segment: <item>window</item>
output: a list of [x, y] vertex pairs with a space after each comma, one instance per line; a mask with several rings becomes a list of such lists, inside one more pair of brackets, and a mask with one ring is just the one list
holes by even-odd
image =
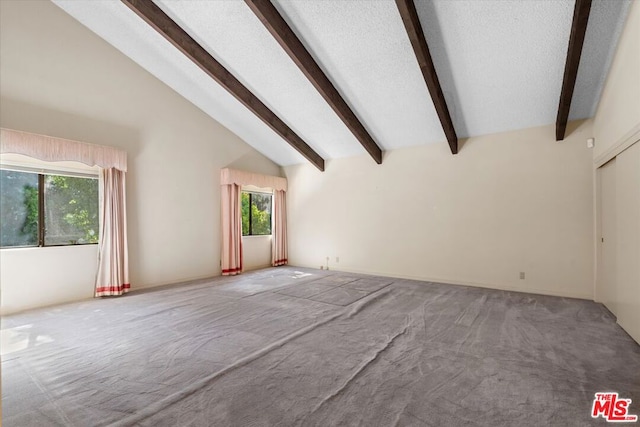
[[241, 192], [242, 223], [242, 236], [259, 235], [271, 235], [271, 215], [272, 195], [267, 193], [247, 192]]
[[47, 246], [90, 244], [98, 242], [98, 179], [91, 177], [77, 177], [9, 170], [2, 169], [0, 173], [0, 247]]

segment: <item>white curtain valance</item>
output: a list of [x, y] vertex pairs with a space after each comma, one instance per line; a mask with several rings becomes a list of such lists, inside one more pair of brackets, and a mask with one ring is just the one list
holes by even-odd
[[0, 128], [0, 153], [12, 153], [25, 155], [45, 161], [76, 161], [91, 166], [98, 166], [105, 169], [115, 168], [123, 172], [127, 172], [127, 155], [125, 151], [111, 147], [86, 143], [42, 135], [8, 129]]
[[259, 174], [243, 171], [226, 168], [221, 170], [221, 185], [228, 185], [232, 184], [243, 185], [251, 185], [263, 188], [270, 188], [277, 190], [287, 191], [287, 179], [280, 177]]

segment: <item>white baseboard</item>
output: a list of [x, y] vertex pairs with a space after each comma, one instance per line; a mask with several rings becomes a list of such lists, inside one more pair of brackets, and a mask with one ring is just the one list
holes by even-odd
[[[418, 277], [409, 275], [397, 274], [375, 271], [367, 271], [345, 268], [338, 269], [334, 268], [331, 271], [379, 276], [402, 279], [439, 283], [454, 285], [477, 287], [482, 288], [498, 290], [554, 296], [570, 298], [583, 299], [593, 301], [595, 297], [590, 293], [573, 292], [559, 291], [550, 289], [522, 286], [515, 286], [500, 284], [479, 282], [455, 279], [423, 276]], [[290, 266], [296, 266], [315, 269], [318, 268], [313, 266], [294, 263], [290, 263]]]

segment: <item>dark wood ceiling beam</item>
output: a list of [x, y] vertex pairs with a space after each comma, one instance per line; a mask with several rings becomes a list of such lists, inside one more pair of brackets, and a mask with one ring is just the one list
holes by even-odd
[[457, 154], [458, 150], [458, 140], [436, 71], [430, 53], [426, 39], [423, 32], [413, 0], [395, 0], [411, 43], [428, 89], [437, 113], [451, 150], [452, 154]]
[[122, 0], [124, 3], [197, 65], [264, 122], [303, 156], [320, 170], [324, 172], [324, 159], [319, 155], [248, 89], [237, 79], [155, 4], [150, 0]]
[[359, 120], [306, 48], [274, 6], [270, 0], [245, 0], [246, 3], [299, 68], [354, 135], [365, 149], [378, 164], [382, 164], [382, 151]]
[[563, 140], [565, 136], [567, 123], [578, 71], [586, 31], [591, 7], [592, 0], [576, 0], [566, 60], [562, 87], [559, 104], [556, 125], [556, 141]]

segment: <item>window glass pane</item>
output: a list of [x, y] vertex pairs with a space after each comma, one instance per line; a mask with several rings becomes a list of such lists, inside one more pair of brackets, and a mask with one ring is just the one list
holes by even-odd
[[45, 245], [62, 245], [94, 243], [98, 242], [98, 179], [71, 177], [52, 175], [45, 175]]
[[271, 234], [271, 195], [268, 194], [252, 193], [251, 202], [251, 235], [267, 235]]
[[0, 170], [0, 246], [4, 247], [19, 246], [30, 246], [38, 244], [38, 175], [33, 173], [18, 172], [6, 170]]
[[242, 223], [242, 236], [249, 235], [249, 217], [250, 207], [249, 209], [250, 201], [250, 197], [249, 193], [243, 192], [241, 194], [241, 201]]

